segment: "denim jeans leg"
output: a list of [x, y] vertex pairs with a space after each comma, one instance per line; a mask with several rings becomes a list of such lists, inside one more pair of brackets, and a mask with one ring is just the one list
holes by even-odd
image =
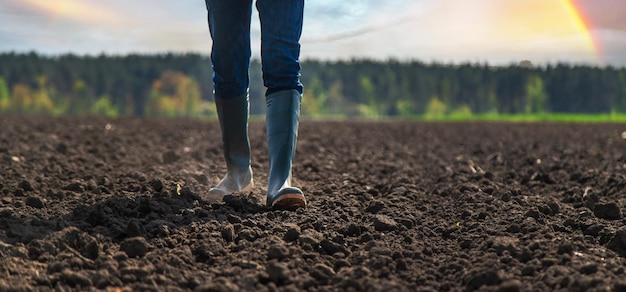
[[208, 12], [208, 19], [210, 32], [213, 42], [211, 54], [211, 59], [213, 67], [213, 77], [215, 98], [229, 99], [239, 97], [247, 93], [249, 85], [249, 69], [251, 53], [250, 42], [250, 27], [252, 8], [252, 0], [205, 0], [206, 5]]
[[301, 36], [303, 23], [304, 0], [257, 0], [256, 5], [259, 13], [261, 24], [261, 54], [264, 85], [268, 88], [266, 95], [268, 95], [278, 91], [294, 89], [302, 93], [303, 89], [303, 85], [300, 81], [300, 65], [299, 61], [300, 51], [300, 45], [299, 41]]

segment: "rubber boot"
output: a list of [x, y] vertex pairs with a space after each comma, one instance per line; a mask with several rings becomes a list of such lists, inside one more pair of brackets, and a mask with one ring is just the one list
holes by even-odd
[[234, 99], [224, 99], [216, 98], [215, 100], [222, 136], [222, 140], [224, 156], [227, 168], [227, 173], [217, 186], [209, 190], [209, 198], [216, 199], [235, 192], [243, 192], [252, 189], [253, 185], [253, 174], [250, 164], [251, 158], [248, 131], [249, 101], [248, 94]]
[[270, 94], [266, 98], [266, 124], [270, 165], [267, 196], [266, 204], [273, 209], [278, 210], [294, 210], [298, 208], [306, 207], [306, 200], [303, 193], [300, 189], [291, 186], [291, 180], [292, 162], [295, 153], [298, 129], [301, 99], [301, 94], [296, 90], [285, 90]]

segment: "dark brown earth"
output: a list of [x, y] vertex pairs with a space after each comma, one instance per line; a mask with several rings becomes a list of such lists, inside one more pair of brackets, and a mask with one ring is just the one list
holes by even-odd
[[470, 291], [474, 290], [523, 291], [626, 291], [626, 141], [621, 137], [626, 125], [375, 122], [302, 122], [294, 171], [295, 183], [306, 192], [310, 207], [293, 212], [270, 211], [263, 206], [268, 165], [263, 121], [252, 122], [250, 130], [256, 185], [252, 192], [225, 197], [225, 202], [211, 203], [200, 199], [225, 171], [217, 123], [181, 120], [9, 118], [0, 119], [0, 291], [93, 290], [310, 291]]

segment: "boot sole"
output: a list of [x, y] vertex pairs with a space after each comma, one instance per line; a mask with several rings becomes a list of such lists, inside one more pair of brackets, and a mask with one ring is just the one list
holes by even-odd
[[305, 198], [302, 194], [294, 193], [288, 193], [282, 195], [278, 198], [272, 203], [272, 210], [281, 210], [294, 211], [299, 208], [306, 208], [307, 203]]

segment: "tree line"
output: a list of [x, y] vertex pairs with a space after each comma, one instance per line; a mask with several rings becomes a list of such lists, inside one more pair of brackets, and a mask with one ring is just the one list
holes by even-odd
[[[306, 60], [302, 62], [302, 81], [305, 86], [302, 108], [303, 114], [309, 116], [342, 116], [359, 117], [476, 114], [577, 113], [626, 113], [626, 68], [599, 67], [561, 63], [535, 67], [529, 62], [504, 66], [491, 66], [487, 64], [451, 64], [388, 60], [382, 61], [356, 59], [340, 61]], [[197, 54], [112, 55], [80, 56], [69, 54], [57, 56], [45, 56], [33, 53], [0, 53], [0, 113], [11, 114], [195, 117], [211, 117], [216, 115], [212, 99], [211, 62], [208, 56]], [[264, 114], [264, 89], [262, 81], [261, 64], [253, 59], [250, 70], [250, 86], [251, 114]]]

